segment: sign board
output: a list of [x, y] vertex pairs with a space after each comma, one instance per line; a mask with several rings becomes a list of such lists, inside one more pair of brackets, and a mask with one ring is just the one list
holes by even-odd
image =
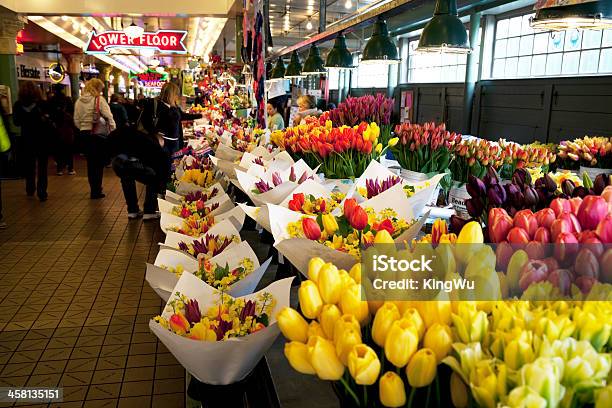
[[157, 88], [161, 88], [168, 80], [168, 75], [166, 72], [160, 73], [153, 69], [150, 69], [146, 71], [141, 73], [131, 73], [129, 78], [136, 78], [140, 84], [146, 87]]
[[56, 67], [58, 61], [50, 61], [25, 55], [20, 55], [15, 58], [16, 64], [16, 72], [18, 80], [25, 80], [41, 82], [47, 82], [62, 83], [68, 85], [69, 83], [66, 76], [63, 62], [60, 62], [60, 67]]
[[187, 50], [183, 42], [187, 34], [187, 31], [181, 30], [159, 30], [155, 32], [145, 32], [141, 35], [137, 37], [131, 38], [123, 31], [106, 31], [98, 34], [94, 31], [92, 32], [88, 43], [85, 49], [85, 53], [92, 54], [108, 54], [112, 48], [141, 49], [151, 49], [166, 53], [186, 53]]

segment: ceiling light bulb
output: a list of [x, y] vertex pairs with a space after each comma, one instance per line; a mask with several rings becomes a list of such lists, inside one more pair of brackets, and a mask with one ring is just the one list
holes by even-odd
[[312, 30], [313, 26], [310, 18], [309, 18], [307, 23], [306, 25], [306, 29], [308, 30]]
[[61, 19], [62, 21], [66, 21], [68, 20], [68, 16], [64, 15], [62, 17], [61, 15]]
[[344, 5], [345, 8], [348, 9], [352, 8], [352, 1], [350, 0], [346, 0], [346, 1]]
[[132, 22], [129, 26], [124, 29], [125, 34], [130, 38], [135, 38], [141, 36], [144, 32], [144, 28], [136, 25], [133, 21]]
[[81, 26], [80, 33], [84, 35], [87, 34], [88, 30], [85, 26]]

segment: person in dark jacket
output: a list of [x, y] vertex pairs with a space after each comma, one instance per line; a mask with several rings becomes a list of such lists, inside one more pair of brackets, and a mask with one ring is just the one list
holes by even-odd
[[32, 196], [36, 193], [41, 202], [47, 200], [47, 172], [49, 148], [49, 138], [53, 133], [51, 121], [43, 105], [41, 89], [32, 81], [26, 81], [21, 84], [17, 100], [13, 110], [13, 122], [21, 128], [22, 145], [27, 146], [27, 151], [24, 155], [24, 166], [26, 182], [26, 192], [28, 196]]
[[57, 176], [63, 175], [65, 170], [71, 175], [76, 175], [74, 168], [74, 158], [76, 129], [73, 122], [73, 107], [72, 100], [63, 93], [62, 85], [56, 87], [54, 94], [48, 101], [48, 106], [50, 118], [54, 126], [56, 133], [56, 142], [53, 151], [57, 164]]
[[[155, 219], [161, 217], [157, 211], [157, 194], [162, 190], [166, 180], [167, 164], [167, 157], [162, 147], [163, 142], [158, 136], [140, 132], [131, 128], [124, 128], [115, 130], [109, 137], [109, 141], [111, 152], [114, 157], [112, 161], [112, 166], [115, 172], [120, 178], [123, 191], [127, 206], [129, 220], [141, 217], [146, 220]], [[146, 188], [143, 208], [144, 214], [140, 211], [136, 186], [136, 181], [145, 184]]]
[[123, 97], [118, 94], [113, 94], [110, 99], [110, 107], [114, 120], [116, 124], [116, 127], [120, 129], [128, 125], [128, 114], [123, 102]]

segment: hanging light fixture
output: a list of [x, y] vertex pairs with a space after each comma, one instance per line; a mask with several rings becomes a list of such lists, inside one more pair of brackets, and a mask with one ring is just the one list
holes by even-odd
[[314, 75], [326, 73], [324, 62], [321, 57], [319, 49], [316, 45], [312, 45], [310, 49], [309, 55], [305, 61], [302, 71], [302, 75]]
[[294, 50], [292, 53], [290, 61], [286, 69], [285, 78], [302, 78], [306, 76], [302, 74], [302, 65], [300, 61], [298, 53]]
[[308, 30], [312, 30], [313, 26], [312, 24], [311, 17], [309, 17], [306, 25], [306, 29]]
[[464, 25], [458, 17], [457, 6], [456, 0], [437, 0], [433, 17], [424, 28], [419, 40], [416, 52], [437, 52], [466, 54], [471, 51], [467, 33]]
[[283, 62], [282, 58], [279, 57], [276, 64], [273, 69], [271, 75], [270, 80], [273, 81], [277, 81], [285, 79], [285, 74], [286, 70], [284, 62]]
[[135, 24], [133, 18], [132, 19], [132, 23], [127, 27], [123, 30], [128, 37], [131, 38], [135, 38], [141, 36], [144, 32], [144, 28], [139, 26]]
[[341, 33], [336, 37], [335, 42], [333, 47], [328, 54], [326, 59], [325, 66], [326, 68], [349, 69], [355, 68], [352, 55], [348, 49], [346, 43], [346, 37]]
[[366, 44], [363, 51], [361, 63], [368, 64], [374, 64], [378, 63], [383, 64], [396, 64], [400, 62], [399, 52], [396, 45], [390, 37], [389, 34], [386, 21], [380, 15], [374, 25], [374, 30], [372, 35]]
[[160, 64], [160, 60], [156, 59], [158, 58], [153, 57], [149, 62], [149, 65], [154, 68], [158, 67]]
[[346, 0], [345, 4], [344, 5], [345, 9], [351, 9], [352, 7], [352, 1], [350, 0]]
[[581, 29], [603, 30], [604, 29], [612, 28], [612, 2], [608, 1], [593, 1], [555, 7], [547, 7], [539, 6], [539, 2], [535, 5], [536, 11], [535, 16], [531, 19], [530, 24], [533, 29], [542, 30], [551, 30], [556, 31], [560, 30]]

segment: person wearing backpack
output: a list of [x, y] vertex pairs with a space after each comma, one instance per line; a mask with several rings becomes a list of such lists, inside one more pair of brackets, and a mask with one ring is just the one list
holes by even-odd
[[20, 87], [18, 98], [13, 109], [13, 121], [15, 125], [20, 127], [23, 145], [27, 147], [27, 151], [24, 155], [24, 169], [26, 181], [26, 192], [28, 196], [32, 196], [36, 193], [41, 202], [46, 201], [48, 196], [47, 191], [47, 171], [50, 142], [49, 138], [53, 131], [53, 127], [48, 115], [43, 106], [42, 93], [40, 87], [31, 81], [24, 81]]
[[97, 199], [106, 197], [102, 190], [103, 171], [107, 161], [107, 138], [110, 132], [116, 129], [116, 125], [111, 111], [107, 102], [101, 95], [104, 88], [104, 84], [100, 79], [94, 78], [86, 82], [83, 93], [75, 104], [74, 123], [79, 130], [84, 143], [87, 161], [88, 180], [90, 185], [90, 195], [91, 199]]

